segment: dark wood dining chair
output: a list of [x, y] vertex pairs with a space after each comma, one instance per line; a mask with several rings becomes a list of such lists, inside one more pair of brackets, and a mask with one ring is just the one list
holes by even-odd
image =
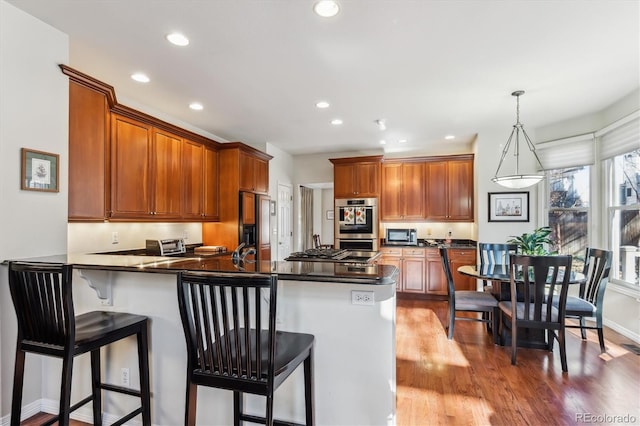
[[[583, 272], [586, 280], [580, 284], [579, 292], [577, 296], [570, 295], [567, 297], [565, 317], [577, 319], [580, 324], [574, 325], [565, 323], [565, 327], [570, 328], [581, 328], [581, 338], [586, 341], [586, 329], [592, 329], [597, 330], [601, 352], [606, 352], [603, 330], [603, 322], [602, 318], [603, 312], [604, 296], [610, 273], [613, 252], [594, 248], [586, 248], [585, 261]], [[595, 318], [595, 325], [586, 325], [585, 318]], [[557, 296], [554, 300], [554, 306], [559, 303]]]
[[[269, 425], [278, 424], [292, 424], [273, 420], [273, 393], [300, 364], [304, 363], [304, 380], [306, 425], [314, 425], [313, 380], [313, 362], [314, 336], [310, 334], [276, 331], [277, 276], [266, 274], [225, 274], [206, 272], [184, 272], [178, 274], [178, 301], [187, 347], [187, 380], [185, 425], [194, 426], [196, 419], [197, 386], [204, 386], [233, 390], [234, 412], [234, 425], [239, 425], [242, 420]], [[243, 412], [243, 393], [266, 396], [266, 412], [264, 417], [249, 415]]]
[[[498, 344], [498, 302], [492, 294], [480, 291], [459, 290], [455, 290], [453, 277], [446, 248], [440, 247], [439, 252], [447, 283], [449, 310], [448, 333], [448, 340], [453, 339], [455, 322], [457, 320], [466, 320], [477, 321], [491, 324], [491, 330], [494, 343]], [[456, 312], [476, 312], [484, 314], [480, 317], [461, 317], [456, 316]]]
[[[511, 300], [498, 302], [501, 313], [511, 324], [511, 345], [512, 349], [511, 364], [516, 365], [518, 328], [540, 329], [547, 331], [547, 347], [549, 351], [553, 351], [554, 338], [559, 343], [562, 371], [567, 372], [567, 368], [564, 319], [566, 307], [567, 294], [570, 278], [572, 257], [569, 255], [545, 256], [511, 255], [509, 268], [510, 272], [510, 282]], [[554, 305], [553, 301], [554, 297], [558, 297], [558, 302]]]
[[320, 235], [318, 234], [314, 234], [313, 237], [314, 248], [323, 249], [328, 249], [333, 248], [333, 245], [331, 244], [322, 244]]
[[[141, 398], [141, 406], [112, 424], [120, 426], [141, 413], [143, 425], [151, 425], [147, 329], [149, 319], [145, 316], [117, 312], [95, 311], [75, 316], [72, 292], [72, 266], [60, 264], [32, 264], [25, 262], [9, 262], [9, 283], [12, 300], [16, 311], [18, 331], [16, 351], [11, 414], [11, 425], [18, 425], [20, 421], [26, 352], [62, 358], [62, 374], [58, 415], [44, 424], [52, 424], [57, 421], [61, 425], [69, 425], [70, 413], [92, 401], [94, 425], [102, 425], [102, 391], [106, 390]], [[140, 390], [102, 383], [100, 348], [130, 336], [136, 336], [137, 340], [140, 381]], [[71, 388], [74, 357], [89, 352], [91, 356], [91, 384], [92, 394], [71, 406]]]
[[[478, 243], [478, 251], [480, 258], [480, 266], [491, 265], [509, 265], [509, 258], [510, 254], [517, 254], [517, 244], [501, 243]], [[483, 280], [483, 288], [486, 291], [491, 291], [492, 283], [486, 280]]]

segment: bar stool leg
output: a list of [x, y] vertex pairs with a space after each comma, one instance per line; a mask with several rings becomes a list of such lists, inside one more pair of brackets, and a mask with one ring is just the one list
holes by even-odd
[[11, 425], [19, 425], [21, 413], [21, 405], [23, 388], [25, 357], [25, 352], [18, 349], [16, 349], [13, 390], [11, 416]]
[[101, 383], [101, 367], [100, 348], [91, 351], [90, 355], [91, 359], [91, 378], [92, 394], [93, 422], [95, 426], [101, 426], [102, 422]]
[[314, 382], [313, 373], [314, 369], [313, 362], [313, 347], [312, 347], [308, 356], [304, 362], [304, 370], [305, 392], [305, 405], [306, 425], [311, 426], [315, 425], [314, 402]]
[[187, 378], [186, 406], [185, 415], [185, 426], [195, 426], [196, 421], [197, 407], [197, 385], [190, 382], [189, 378]]
[[148, 341], [147, 322], [145, 322], [141, 330], [137, 335], [140, 385], [142, 412], [142, 420], [144, 426], [151, 426], [150, 394], [149, 362], [148, 349]]
[[234, 426], [239, 426], [241, 421], [240, 420], [241, 417], [243, 412], [243, 393], [238, 391], [234, 391], [233, 393], [234, 411]]
[[59, 409], [59, 417], [58, 421], [60, 425], [68, 425], [70, 418], [70, 399], [72, 379], [73, 363], [73, 356], [70, 350], [67, 350], [63, 359], [60, 396]]

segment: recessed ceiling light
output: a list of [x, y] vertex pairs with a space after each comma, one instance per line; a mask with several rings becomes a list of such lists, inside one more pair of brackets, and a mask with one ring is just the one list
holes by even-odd
[[148, 83], [150, 80], [148, 76], [142, 73], [135, 73], [131, 75], [131, 77], [132, 79], [138, 82], [144, 83]]
[[320, 101], [316, 103], [316, 107], [322, 109], [327, 108], [331, 105], [328, 102], [324, 101]]
[[401, 139], [397, 142], [402, 143], [406, 143], [407, 141], [407, 139]]
[[198, 111], [203, 110], [203, 105], [199, 103], [195, 102], [194, 102], [190, 104], [189, 107], [190, 109]]
[[380, 144], [383, 145], [387, 144], [386, 143], [386, 141], [384, 140], [380, 140]]
[[171, 33], [166, 36], [167, 40], [171, 43], [178, 46], [186, 46], [189, 44], [189, 40], [187, 37], [180, 33]]
[[446, 141], [447, 140], [451, 140], [455, 139], [455, 136], [453, 135], [449, 135], [445, 136]]
[[337, 2], [333, 0], [322, 0], [317, 2], [314, 6], [314, 12], [322, 17], [332, 17], [338, 14], [339, 10], [340, 10], [339, 6]]
[[331, 122], [332, 125], [339, 125], [343, 124], [343, 121], [340, 119], [333, 119]]
[[386, 125], [385, 120], [381, 119], [377, 119], [379, 120], [375, 120], [375, 122], [380, 130], [382, 131], [386, 130]]

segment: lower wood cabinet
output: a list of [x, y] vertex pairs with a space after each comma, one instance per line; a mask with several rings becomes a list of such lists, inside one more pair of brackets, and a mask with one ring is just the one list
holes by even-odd
[[477, 280], [474, 278], [460, 274], [457, 270], [460, 266], [469, 265], [474, 265], [477, 263], [476, 256], [476, 250], [469, 248], [450, 248], [448, 251], [452, 274], [454, 279], [454, 286], [456, 290], [470, 290], [475, 291], [477, 288]]
[[[396, 287], [396, 292], [416, 295], [447, 296], [447, 284], [438, 249], [418, 247], [414, 248], [400, 247], [383, 247], [379, 250], [383, 253], [377, 263], [395, 266], [399, 271], [398, 279]], [[462, 275], [457, 272], [457, 267], [476, 263], [476, 249], [464, 249], [450, 248], [448, 252], [456, 290], [476, 290], [476, 280]]]

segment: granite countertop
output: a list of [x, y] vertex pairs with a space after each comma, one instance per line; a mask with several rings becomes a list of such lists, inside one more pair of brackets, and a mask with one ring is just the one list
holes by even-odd
[[477, 249], [477, 242], [473, 240], [463, 239], [453, 239], [451, 242], [447, 243], [446, 240], [440, 239], [418, 239], [418, 245], [406, 245], [388, 244], [382, 243], [381, 246], [384, 247], [405, 247], [410, 248], [414, 247], [423, 248], [436, 248], [440, 247], [451, 248], [462, 248]]
[[277, 273], [279, 280], [288, 280], [345, 283], [350, 283], [370, 285], [386, 285], [395, 284], [398, 273], [397, 267], [386, 265], [323, 262], [268, 261], [252, 262], [239, 262], [231, 260], [231, 253], [223, 255], [200, 257], [172, 257], [106, 254], [66, 254], [20, 259], [16, 260], [44, 263], [59, 263], [72, 264], [77, 269], [109, 270], [131, 272], [166, 273], [176, 273], [183, 270], [204, 271], [230, 273]]

